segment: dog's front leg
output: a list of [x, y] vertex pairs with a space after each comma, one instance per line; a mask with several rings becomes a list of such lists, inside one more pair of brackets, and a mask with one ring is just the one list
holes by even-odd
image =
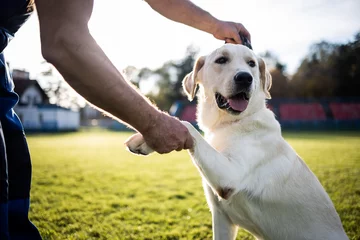
[[188, 122], [181, 122], [186, 126], [190, 132], [193, 138], [195, 143], [193, 149], [189, 150], [189, 152], [195, 165], [199, 171], [201, 175], [205, 178], [210, 187], [223, 199], [227, 199], [240, 189], [236, 189], [236, 183], [239, 183], [244, 175], [244, 166], [237, 166], [242, 164], [238, 161], [233, 161], [215, 150], [210, 144], [206, 142], [199, 132]]
[[238, 227], [231, 222], [227, 215], [226, 215], [219, 209], [214, 209], [212, 212], [212, 217], [213, 227], [212, 225], [213, 231], [213, 239], [216, 240], [233, 240], [236, 238]]
[[[194, 144], [193, 149], [189, 150], [189, 152], [195, 165], [199, 171], [201, 175], [205, 178], [207, 182], [218, 195], [219, 196], [224, 199], [228, 199], [232, 194], [236, 192], [236, 183], [239, 183], [244, 175], [244, 166], [237, 166], [242, 163], [238, 161], [232, 161], [217, 151], [210, 145], [209, 145], [201, 135], [190, 123], [182, 121], [182, 122], [188, 129], [194, 140]], [[135, 134], [127, 140], [126, 145], [129, 150], [136, 154], [147, 155], [154, 151], [146, 144], [146, 143], [141, 134]]]
[[203, 184], [206, 197], [208, 204], [212, 214], [212, 223], [213, 239], [216, 240], [231, 240], [235, 239], [237, 234], [238, 228], [236, 225], [234, 225], [226, 213], [222, 210], [221, 201], [218, 197], [217, 195], [208, 184], [205, 180], [203, 180]]

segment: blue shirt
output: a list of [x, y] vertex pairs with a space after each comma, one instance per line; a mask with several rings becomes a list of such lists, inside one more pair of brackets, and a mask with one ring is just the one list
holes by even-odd
[[14, 84], [7, 65], [5, 59], [3, 52], [20, 27], [24, 24], [34, 10], [34, 5], [33, 0], [0, 0], [0, 120], [3, 128], [15, 130], [22, 130], [22, 126], [20, 121], [13, 110], [13, 107], [17, 104], [19, 97], [14, 91]]

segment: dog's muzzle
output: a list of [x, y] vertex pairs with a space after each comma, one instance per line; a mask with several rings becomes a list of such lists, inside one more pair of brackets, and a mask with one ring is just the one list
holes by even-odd
[[216, 102], [219, 108], [227, 111], [233, 114], [239, 114], [244, 111], [246, 110], [249, 101], [249, 97], [248, 92], [242, 91], [228, 98], [226, 98], [219, 93], [216, 93], [215, 96]]
[[228, 111], [233, 114], [238, 114], [246, 110], [249, 100], [249, 94], [251, 85], [253, 80], [252, 75], [247, 72], [238, 72], [234, 77], [233, 82], [234, 80], [234, 93], [230, 96], [232, 97], [227, 98], [218, 93], [215, 94], [215, 98], [218, 106], [220, 109], [224, 109]]

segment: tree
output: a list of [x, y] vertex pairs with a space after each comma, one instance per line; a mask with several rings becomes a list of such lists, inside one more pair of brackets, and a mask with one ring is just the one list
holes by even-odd
[[328, 71], [331, 64], [332, 59], [332, 55], [337, 46], [324, 41], [312, 45], [309, 52], [294, 75], [291, 82], [291, 86], [294, 92], [296, 97], [323, 97], [332, 95], [336, 86], [334, 78], [331, 76], [331, 72]]
[[173, 93], [172, 98], [173, 101], [180, 99], [184, 99], [185, 96], [183, 90], [182, 85], [182, 81], [188, 73], [189, 73], [193, 70], [193, 66], [195, 62], [195, 57], [197, 54], [199, 50], [193, 46], [189, 46], [186, 51], [186, 54], [184, 58], [177, 62], [172, 63], [174, 68], [175, 66], [176, 72], [176, 76], [174, 84], [172, 85], [172, 89]]
[[360, 32], [355, 35], [355, 40], [347, 44], [341, 45], [338, 48], [337, 54], [334, 60], [334, 71], [333, 75], [337, 80], [337, 87], [335, 90], [335, 96], [347, 96], [345, 97], [353, 96], [359, 96], [360, 82]]
[[46, 69], [40, 73], [39, 80], [42, 87], [48, 96], [50, 103], [60, 106], [65, 108], [78, 109], [84, 105], [85, 101], [82, 97], [75, 92], [61, 77], [61, 75], [57, 73], [54, 67], [46, 62], [42, 62]]
[[192, 46], [189, 46], [186, 51], [184, 58], [176, 61], [169, 61], [165, 63], [159, 68], [152, 71], [148, 68], [144, 68], [137, 70], [135, 75], [132, 78], [132, 82], [143, 90], [145, 90], [140, 87], [147, 81], [153, 81], [154, 83], [152, 89], [146, 94], [151, 100], [155, 102], [158, 107], [163, 110], [169, 110], [171, 106], [174, 102], [178, 100], [182, 100], [186, 99], [185, 95], [182, 89], [182, 81], [185, 76], [190, 72], [191, 72], [195, 61], [195, 57], [198, 53], [198, 49]]
[[344, 44], [335, 44], [323, 41], [312, 45], [309, 52], [294, 75], [291, 82], [291, 87], [294, 91], [294, 96], [299, 97], [341, 97], [358, 96], [358, 90], [360, 86], [359, 80], [360, 78], [360, 32], [355, 35], [355, 40]]
[[133, 84], [138, 88], [139, 88], [139, 77], [138, 79], [139, 72], [137, 68], [133, 66], [127, 66], [123, 71], [123, 73], [129, 81]]
[[286, 65], [280, 62], [280, 61], [277, 56], [273, 53], [269, 51], [259, 55], [264, 59], [272, 77], [273, 84], [270, 90], [270, 95], [271, 93], [272, 98], [286, 97], [290, 97], [290, 93], [289, 80], [286, 74]]

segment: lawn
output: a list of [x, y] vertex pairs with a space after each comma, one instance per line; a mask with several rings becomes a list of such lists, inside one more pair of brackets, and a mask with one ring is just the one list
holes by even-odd
[[[211, 216], [204, 197], [200, 177], [186, 152], [176, 152], [166, 155], [154, 154], [148, 157], [138, 157], [127, 152], [122, 144], [131, 133], [125, 133], [102, 131], [83, 131], [75, 133], [29, 135], [28, 140], [33, 162], [33, 180], [30, 218], [38, 227], [44, 239], [211, 239]], [[318, 177], [332, 199], [341, 218], [345, 229], [350, 239], [360, 239], [360, 133], [296, 133], [285, 133], [285, 137]], [[237, 239], [255, 239], [241, 229]]]

